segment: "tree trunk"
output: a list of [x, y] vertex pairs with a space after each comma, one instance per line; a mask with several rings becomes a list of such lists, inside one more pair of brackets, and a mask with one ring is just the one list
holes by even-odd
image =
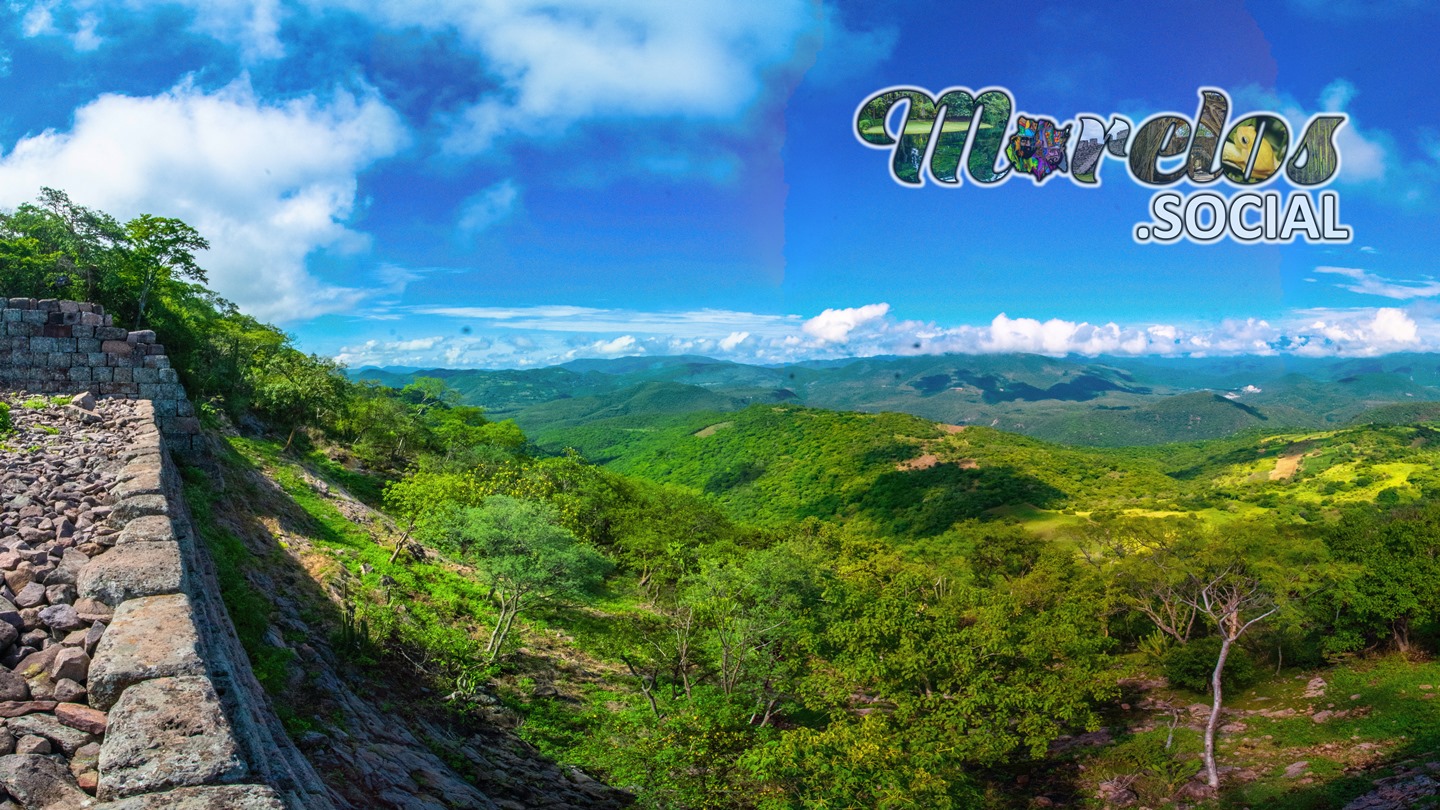
[[1225, 664], [1232, 641], [1227, 634], [1222, 634], [1222, 646], [1212, 676], [1211, 682], [1213, 695], [1211, 712], [1206, 727], [1204, 741], [1204, 758], [1207, 774], [1208, 785], [1213, 788], [1219, 788], [1219, 781], [1215, 755], [1215, 735], [1221, 715], [1223, 695], [1221, 681]]
[[1408, 655], [1410, 650], [1409, 635], [1409, 625], [1407, 617], [1401, 616], [1392, 623], [1392, 634], [1397, 650], [1403, 655]]
[[148, 276], [142, 286], [138, 300], [136, 329], [142, 329], [145, 321], [145, 314], [148, 303], [148, 298], [154, 281], [153, 277]]
[[402, 550], [406, 546], [410, 534], [416, 524], [417, 520], [412, 518], [401, 536], [396, 542], [389, 563], [394, 564], [398, 558]]
[[486, 652], [490, 655], [490, 664], [498, 658], [498, 653], [504, 638], [504, 628], [511, 609], [511, 603], [502, 598], [500, 609], [494, 628], [487, 644]]

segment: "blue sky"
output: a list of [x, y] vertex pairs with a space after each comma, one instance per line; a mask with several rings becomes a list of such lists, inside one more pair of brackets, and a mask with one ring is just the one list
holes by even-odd
[[[123, 218], [144, 212], [182, 217], [208, 236], [211, 285], [253, 314], [285, 326], [305, 349], [359, 365], [530, 367], [581, 357], [694, 353], [761, 363], [894, 352], [989, 351], [1101, 354], [1365, 354], [1440, 349], [1434, 258], [1440, 239], [1440, 78], [1434, 59], [1438, 13], [1422, 2], [1125, 3], [1079, 4], [816, 3], [799, 0], [690, 4], [658, 0], [304, 0], [300, 1], [16, 0], [0, 13], [0, 205], [15, 206], [48, 184]], [[1065, 121], [1080, 112], [1144, 117], [1167, 109], [1194, 116], [1199, 86], [1226, 88], [1240, 112], [1271, 108], [1298, 123], [1314, 112], [1343, 110], [1351, 119], [1340, 135], [1342, 219], [1356, 234], [1351, 245], [1134, 245], [1131, 230], [1148, 219], [1149, 193], [1109, 161], [1098, 189], [1015, 178], [998, 188], [902, 188], [888, 177], [888, 154], [863, 147], [852, 134], [854, 109], [877, 89], [1007, 86], [1023, 111]]]

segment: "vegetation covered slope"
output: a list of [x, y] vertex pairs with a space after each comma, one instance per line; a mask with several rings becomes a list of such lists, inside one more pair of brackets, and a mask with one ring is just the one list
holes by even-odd
[[[696, 357], [642, 357], [574, 362], [548, 369], [522, 370], [354, 371], [351, 378], [377, 380], [398, 388], [419, 376], [437, 376], [458, 391], [463, 401], [512, 418], [545, 445], [550, 433], [624, 412], [639, 398], [649, 414], [679, 415], [703, 409], [732, 410], [757, 402], [791, 402], [830, 409], [903, 412], [946, 423], [989, 426], [1065, 443], [1114, 447], [1219, 438], [1247, 430], [1328, 427], [1348, 423], [1376, 406], [1440, 401], [1440, 356], [1402, 355], [1366, 360], [1326, 360], [1293, 358], [1157, 359], [1115, 358], [1050, 358], [1025, 355], [884, 357], [762, 367]], [[647, 386], [663, 385], [667, 396], [656, 398]]]
[[[585, 767], [648, 808], [953, 808], [1184, 802], [1204, 806], [1339, 807], [1434, 752], [1431, 656], [1440, 646], [1440, 504], [1434, 431], [1421, 407], [1356, 417], [1375, 400], [1434, 384], [1434, 364], [1422, 357], [1297, 365], [1307, 378], [1344, 373], [1325, 389], [1243, 390], [1242, 379], [1297, 370], [1269, 360], [1197, 366], [1191, 391], [1178, 364], [1085, 365], [1028, 357], [1012, 372], [1002, 359], [911, 358], [758, 370], [687, 359], [578, 364], [564, 371], [624, 397], [564, 410], [534, 437], [465, 403], [443, 378], [406, 377], [402, 388], [348, 381], [334, 365], [295, 350], [275, 328], [249, 321], [199, 286], [184, 264], [157, 261], [145, 230], [87, 230], [85, 210], [53, 195], [5, 220], [0, 278], [17, 295], [64, 289], [79, 266], [120, 316], [166, 329], [166, 343], [193, 341], [182, 369], [222, 446], [223, 464], [247, 483], [225, 495], [205, 470], [188, 470], [189, 494], [248, 653], [302, 745], [320, 764], [380, 762], [366, 740], [383, 740], [387, 774], [438, 801], [478, 788], [522, 802], [547, 778], [573, 807], [626, 799], [555, 767], [500, 768], [504, 724], [558, 764]], [[934, 418], [805, 408], [816, 381], [837, 370], [853, 397], [887, 386], [903, 398], [1013, 411], [1012, 421], [1123, 407], [1218, 385], [1267, 417], [1238, 436], [1116, 450], [1064, 446], [979, 425], [959, 429]], [[1255, 400], [1288, 391], [1294, 411], [1329, 401], [1326, 424], [1281, 429]], [[734, 373], [750, 389], [795, 395], [734, 410], [666, 413], [667, 409], [737, 405], [722, 383]], [[362, 790], [366, 770], [335, 767], [337, 790]], [[1193, 405], [1249, 413], [1208, 393]], [[302, 641], [309, 631], [329, 635], [331, 655]], [[379, 791], [370, 801], [399, 808], [406, 800]], [[756, 384], [763, 375], [784, 375], [779, 387]], [[1407, 792], [1437, 787], [1411, 778]]]

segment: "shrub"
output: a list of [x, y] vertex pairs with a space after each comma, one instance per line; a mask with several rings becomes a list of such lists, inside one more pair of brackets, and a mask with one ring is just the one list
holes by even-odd
[[[1201, 638], [1170, 650], [1165, 656], [1164, 671], [1171, 684], [1197, 692], [1209, 692], [1212, 673], [1219, 654], [1220, 640], [1215, 638]], [[1243, 688], [1257, 682], [1260, 672], [1253, 659], [1244, 649], [1232, 645], [1222, 677], [1222, 686], [1227, 691]]]
[[0, 435], [5, 435], [13, 430], [13, 423], [10, 414], [10, 406], [6, 403], [0, 401]]

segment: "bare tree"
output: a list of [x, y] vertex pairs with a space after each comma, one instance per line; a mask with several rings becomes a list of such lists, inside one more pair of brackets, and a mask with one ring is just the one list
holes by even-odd
[[1232, 645], [1251, 627], [1276, 613], [1280, 609], [1273, 594], [1259, 579], [1246, 572], [1237, 564], [1232, 564], [1215, 573], [1204, 575], [1189, 574], [1187, 593], [1182, 597], [1185, 604], [1214, 624], [1221, 641], [1221, 646], [1211, 678], [1212, 693], [1212, 708], [1204, 736], [1204, 758], [1208, 786], [1218, 789], [1219, 781], [1215, 755], [1215, 735], [1221, 714], [1223, 698], [1222, 681], [1223, 673]]

